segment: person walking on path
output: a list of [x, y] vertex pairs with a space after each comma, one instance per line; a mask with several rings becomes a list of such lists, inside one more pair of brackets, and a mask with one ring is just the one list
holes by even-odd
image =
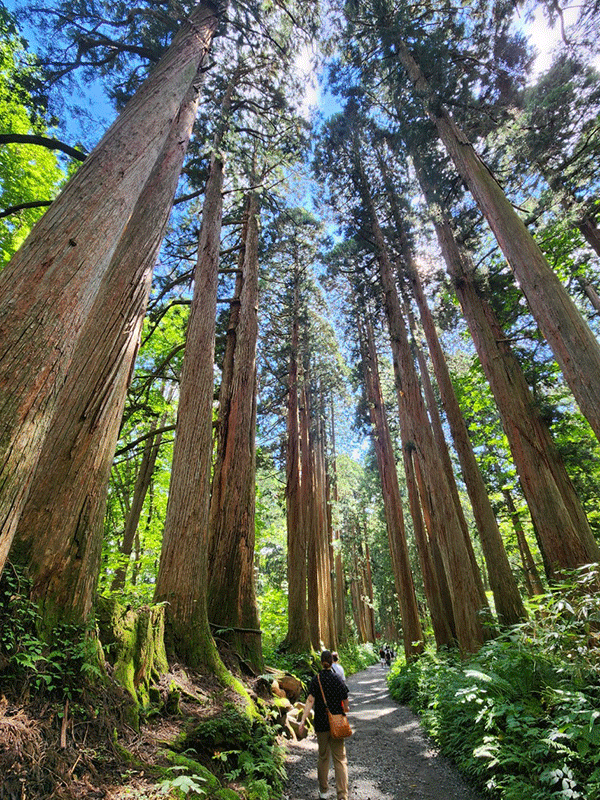
[[[349, 719], [355, 734], [345, 741], [348, 758], [348, 791], [350, 800], [483, 800], [482, 796], [472, 787], [468, 785], [448, 759], [441, 755], [422, 730], [417, 716], [406, 706], [399, 705], [390, 697], [386, 679], [388, 673], [377, 664], [346, 678], [352, 701]], [[288, 780], [282, 796], [282, 800], [318, 800], [315, 784], [317, 777], [317, 742], [314, 736], [290, 742], [286, 766]]]
[[333, 661], [331, 670], [345, 683], [346, 679], [344, 670], [342, 666], [339, 662], [339, 657], [337, 651], [332, 651], [332, 655]]
[[317, 771], [319, 787], [319, 797], [323, 800], [328, 796], [328, 782], [330, 759], [333, 758], [337, 795], [337, 800], [348, 800], [348, 770], [344, 739], [331, 738], [324, 694], [330, 713], [335, 714], [348, 713], [348, 687], [332, 670], [333, 658], [330, 651], [324, 650], [321, 655], [322, 670], [312, 680], [309, 686], [309, 692], [299, 727], [299, 736], [303, 737], [306, 720], [314, 706], [314, 726], [318, 743], [318, 764]]

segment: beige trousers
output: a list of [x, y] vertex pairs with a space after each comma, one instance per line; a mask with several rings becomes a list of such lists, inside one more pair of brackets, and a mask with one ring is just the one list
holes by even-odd
[[333, 759], [337, 794], [337, 800], [348, 800], [348, 777], [347, 762], [344, 739], [335, 739], [330, 736], [330, 731], [325, 732], [316, 732], [318, 744], [318, 779], [320, 792], [326, 792], [328, 787], [328, 779], [330, 760], [330, 755]]

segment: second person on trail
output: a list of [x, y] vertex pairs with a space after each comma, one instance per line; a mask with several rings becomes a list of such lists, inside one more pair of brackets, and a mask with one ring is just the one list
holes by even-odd
[[314, 726], [318, 743], [318, 767], [319, 797], [323, 800], [328, 796], [328, 781], [330, 758], [333, 757], [337, 796], [337, 800], [348, 800], [348, 778], [347, 763], [344, 739], [335, 739], [331, 737], [327, 712], [321, 691], [321, 685], [331, 714], [348, 713], [348, 687], [331, 669], [333, 661], [331, 652], [326, 650], [321, 653], [322, 670], [312, 680], [309, 686], [309, 692], [299, 727], [299, 733], [302, 737], [306, 719], [314, 706]]

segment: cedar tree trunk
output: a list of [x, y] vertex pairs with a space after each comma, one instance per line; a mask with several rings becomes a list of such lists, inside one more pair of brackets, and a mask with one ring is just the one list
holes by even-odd
[[38, 223], [0, 276], [0, 493], [0, 569], [4, 563], [30, 487], [46, 434], [54, 419], [58, 401], [81, 332], [107, 274], [113, 266], [113, 258], [150, 175], [165, 146], [171, 127], [190, 89], [198, 90], [201, 68], [219, 19], [212, 3], [200, 3], [177, 33], [168, 51], [86, 161]]

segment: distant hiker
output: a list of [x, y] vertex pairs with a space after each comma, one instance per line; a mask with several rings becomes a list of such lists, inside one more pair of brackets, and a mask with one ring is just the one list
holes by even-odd
[[381, 647], [379, 653], [381, 666], [383, 670], [384, 666], [385, 668], [385, 651], [383, 647]]
[[391, 664], [391, 651], [388, 645], [385, 650], [385, 662], [387, 667], [390, 668]]
[[333, 658], [330, 651], [326, 650], [321, 653], [322, 670], [312, 680], [309, 686], [309, 692], [299, 727], [299, 736], [303, 736], [306, 719], [314, 706], [314, 726], [318, 743], [318, 767], [319, 797], [323, 800], [328, 797], [328, 781], [330, 758], [333, 757], [337, 796], [337, 800], [348, 800], [348, 777], [347, 762], [344, 739], [333, 739], [330, 734], [327, 712], [321, 691], [321, 685], [330, 713], [335, 714], [348, 713], [348, 690], [346, 685], [332, 670]]
[[345, 683], [346, 679], [344, 670], [339, 661], [339, 657], [337, 651], [332, 651], [332, 655], [333, 661], [331, 670], [342, 679], [341, 680]]

